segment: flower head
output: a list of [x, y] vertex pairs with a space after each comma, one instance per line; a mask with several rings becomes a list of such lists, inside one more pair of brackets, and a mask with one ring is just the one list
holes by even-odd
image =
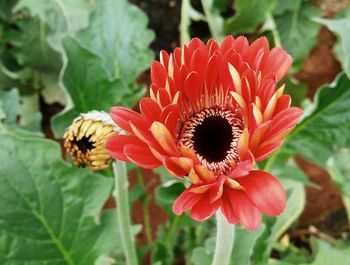
[[240, 223], [248, 229], [256, 229], [260, 225], [262, 213], [273, 216], [280, 214], [286, 206], [286, 196], [283, 186], [275, 177], [265, 171], [253, 170], [255, 163], [266, 158], [280, 147], [284, 138], [295, 126], [302, 113], [299, 108], [290, 107], [291, 98], [283, 93], [284, 86], [277, 87], [277, 83], [286, 73], [292, 62], [291, 58], [281, 47], [270, 50], [267, 38], [260, 38], [249, 45], [247, 38], [227, 36], [220, 46], [212, 39], [205, 44], [196, 38], [182, 48], [177, 48], [170, 55], [163, 50], [160, 54], [160, 61], [154, 61], [151, 66], [151, 78], [150, 97], [140, 100], [140, 114], [122, 107], [111, 108], [110, 114], [115, 123], [130, 134], [110, 137], [106, 146], [112, 156], [123, 161], [131, 161], [145, 168], [166, 167], [169, 172], [178, 177], [188, 177], [191, 184], [174, 203], [173, 210], [177, 215], [190, 210], [190, 216], [196, 220], [205, 220], [220, 208], [230, 223]]
[[100, 170], [108, 168], [111, 160], [111, 157], [105, 148], [106, 141], [109, 136], [116, 135], [119, 130], [115, 125], [108, 114], [104, 112], [92, 111], [85, 114], [82, 114], [74, 120], [72, 124], [66, 130], [64, 136], [64, 146], [71, 157], [75, 166], [87, 166], [94, 170]]

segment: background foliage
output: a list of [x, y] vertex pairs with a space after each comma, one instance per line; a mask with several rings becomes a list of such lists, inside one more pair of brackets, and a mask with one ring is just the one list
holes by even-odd
[[[232, 265], [250, 264], [255, 265], [272, 264], [347, 265], [350, 252], [350, 171], [348, 163], [350, 159], [350, 39], [350, 2], [342, 1], [272, 0], [233, 1], [225, 0], [142, 1], [112, 0], [1, 0], [0, 5], [0, 206], [0, 264], [85, 264], [125, 264], [117, 230], [115, 210], [103, 207], [114, 187], [108, 170], [99, 174], [86, 169], [73, 168], [61, 159], [61, 150], [56, 142], [60, 140], [65, 129], [78, 114], [94, 109], [107, 111], [111, 106], [120, 105], [133, 108], [145, 93], [148, 85], [148, 67], [160, 48], [170, 51], [175, 46], [186, 43], [191, 37], [198, 36], [204, 40], [213, 37], [220, 41], [227, 34], [246, 34], [251, 41], [264, 34], [269, 38], [271, 46], [282, 46], [293, 56], [294, 62], [290, 73], [284, 80], [295, 104], [305, 108], [305, 115], [294, 131], [286, 140], [282, 149], [259, 166], [276, 174], [284, 183], [288, 196], [287, 208], [279, 218], [265, 218], [264, 223], [258, 231], [249, 232], [239, 228], [235, 237], [235, 247], [231, 260]], [[138, 169], [130, 164], [131, 189], [129, 198], [133, 206], [133, 219], [135, 224], [142, 223], [142, 232], [135, 227], [138, 236], [138, 255], [143, 264], [186, 264], [203, 265], [210, 264], [214, 248], [214, 219], [198, 224], [185, 215], [176, 217], [171, 210], [172, 203], [184, 188], [183, 183], [173, 179], [161, 168], [152, 172]], [[335, 193], [344, 202], [322, 212], [321, 221], [314, 219], [305, 223], [300, 217], [310, 203], [309, 199], [313, 192], [329, 192], [333, 182]], [[327, 182], [317, 175], [310, 179], [312, 171], [321, 168], [328, 172], [332, 180]], [[321, 51], [326, 33], [332, 38], [327, 51]], [[331, 70], [325, 85], [322, 70], [330, 64]], [[310, 69], [315, 78], [322, 77], [314, 83], [305, 77]]]

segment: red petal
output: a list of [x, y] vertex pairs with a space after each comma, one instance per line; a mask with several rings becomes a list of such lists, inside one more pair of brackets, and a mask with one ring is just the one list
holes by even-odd
[[144, 145], [145, 146], [129, 144], [124, 147], [124, 153], [129, 160], [134, 163], [144, 168], [148, 168], [150, 169], [158, 167], [162, 165], [162, 163], [156, 158], [154, 156], [149, 149], [148, 146]]
[[169, 55], [166, 51], [162, 50], [160, 52], [160, 61], [165, 68], [166, 69], [167, 69], [169, 60]]
[[210, 58], [210, 59], [206, 68], [206, 78], [205, 82], [207, 91], [208, 91], [208, 95], [211, 95], [211, 93], [213, 89], [218, 77], [219, 65], [219, 61], [218, 56], [214, 55]]
[[160, 87], [165, 87], [165, 83], [167, 75], [167, 72], [163, 65], [159, 62], [157, 61], [153, 61], [151, 65], [151, 81], [156, 84]]
[[272, 125], [271, 127], [266, 134], [268, 138], [269, 139], [273, 138], [284, 132], [285, 130], [295, 126], [299, 119], [303, 114], [303, 112], [301, 109], [294, 107], [285, 110], [277, 114], [272, 120]]
[[128, 132], [132, 132], [129, 122], [130, 121], [131, 121], [135, 124], [144, 124], [145, 122], [144, 118], [138, 113], [132, 110], [122, 107], [114, 107], [110, 109], [110, 115], [113, 120], [119, 127]]
[[224, 54], [229, 50], [232, 49], [233, 45], [235, 41], [234, 37], [231, 35], [227, 35], [229, 36], [226, 36], [222, 42], [222, 43], [220, 47], [220, 49], [223, 55]]
[[163, 149], [165, 151], [170, 155], [175, 156], [177, 156], [179, 152], [177, 151], [179, 151], [174, 138], [167, 128], [163, 123], [159, 122], [154, 122], [151, 127], [151, 132], [155, 139]]
[[262, 147], [258, 149], [258, 150], [254, 155], [256, 161], [258, 162], [263, 160], [270, 156], [270, 155], [278, 149], [279, 149], [282, 144], [282, 141], [280, 141], [278, 142], [272, 143]]
[[254, 167], [252, 162], [251, 160], [247, 160], [238, 163], [234, 170], [232, 170], [228, 177], [233, 178], [237, 178], [245, 176], [249, 174], [249, 173], [253, 168]]
[[200, 95], [201, 95], [202, 88], [202, 84], [200, 79], [197, 73], [195, 72], [191, 72], [187, 77], [184, 84], [184, 90], [186, 95], [194, 106], [198, 103]]
[[182, 49], [178, 47], [176, 47], [173, 53], [174, 59], [177, 65], [181, 65], [181, 57]]
[[138, 145], [143, 145], [143, 143], [137, 138], [133, 136], [129, 135], [116, 135], [108, 138], [105, 147], [111, 156], [116, 159], [129, 162], [129, 160], [125, 155], [123, 151], [124, 147], [129, 144]]
[[270, 127], [272, 122], [270, 120], [259, 125], [254, 132], [250, 138], [249, 147], [252, 152], [255, 153], [261, 143], [262, 142], [264, 141], [264, 137], [266, 133], [266, 132]]
[[234, 42], [232, 47], [236, 52], [240, 54], [244, 54], [249, 45], [247, 38], [243, 36], [239, 36]]
[[191, 159], [190, 158], [182, 157], [176, 158], [178, 157], [164, 157], [163, 159], [163, 163], [165, 167], [169, 170], [170, 173], [181, 178], [188, 174], [191, 168], [193, 163]]
[[219, 45], [217, 43], [214, 39], [209, 39], [206, 45], [208, 52], [209, 52], [209, 56], [211, 56], [219, 49]]
[[261, 223], [261, 213], [259, 210], [252, 202], [245, 193], [245, 192], [237, 190], [231, 190], [228, 194], [232, 208], [233, 208], [236, 215], [239, 219], [239, 222], [248, 230], [254, 230], [258, 229]]
[[192, 208], [194, 204], [196, 204], [200, 198], [201, 198], [202, 194], [198, 194], [192, 193], [188, 190], [190, 189], [186, 189], [175, 201], [172, 208], [173, 212], [177, 215], [179, 215], [188, 210]]
[[232, 224], [235, 224], [239, 222], [239, 218], [236, 215], [233, 208], [229, 198], [224, 191], [221, 200], [220, 208], [222, 212], [227, 219], [228, 222]]
[[274, 79], [264, 79], [260, 87], [258, 92], [258, 96], [260, 97], [262, 104], [262, 105], [261, 109], [264, 111], [274, 93], [275, 93], [276, 89], [276, 83]]
[[159, 121], [161, 112], [161, 108], [159, 106], [155, 101], [150, 98], [142, 98], [139, 105], [142, 114], [148, 121], [152, 123], [154, 121]]
[[277, 81], [281, 80], [284, 75], [286, 74], [292, 63], [292, 59], [290, 55], [284, 50], [282, 48], [276, 47], [270, 51], [270, 55], [262, 72], [265, 75], [272, 72], [272, 73], [276, 73], [277, 77]]
[[193, 206], [191, 212], [190, 211], [190, 216], [197, 221], [201, 221], [205, 220], [209, 218], [216, 212], [219, 207], [220, 203], [219, 199], [213, 203], [210, 203], [209, 195], [206, 193], [201, 196], [201, 197], [199, 201]]
[[208, 56], [207, 51], [204, 47], [203, 49], [197, 49], [194, 53], [191, 59], [190, 66], [192, 71], [194, 71], [198, 73], [198, 76], [200, 80], [203, 80], [204, 74], [205, 69], [208, 62]]
[[169, 94], [168, 93], [165, 88], [159, 88], [157, 95], [157, 102], [163, 107], [164, 107], [170, 104], [172, 99], [171, 99]]
[[265, 37], [261, 37], [253, 42], [251, 44], [247, 50], [244, 60], [249, 63], [252, 69], [253, 69], [258, 72], [261, 63], [265, 64], [262, 61], [267, 59], [262, 58], [265, 57], [269, 52], [269, 45], [268, 41]]
[[264, 213], [271, 216], [277, 216], [285, 209], [286, 205], [286, 194], [283, 186], [279, 180], [272, 175], [267, 172], [257, 170], [252, 172], [247, 176], [238, 180], [243, 187], [247, 195], [258, 208]]
[[290, 107], [291, 101], [291, 99], [289, 95], [283, 95], [277, 99], [276, 107], [275, 108], [274, 115], [276, 115], [282, 111]]
[[165, 107], [162, 112], [160, 119], [174, 137], [176, 135], [180, 118], [181, 112], [180, 108], [178, 104], [172, 104]]

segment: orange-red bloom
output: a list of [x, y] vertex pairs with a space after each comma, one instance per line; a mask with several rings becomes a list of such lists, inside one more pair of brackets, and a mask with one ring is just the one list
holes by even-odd
[[160, 54], [160, 61], [154, 61], [151, 66], [151, 80], [150, 97], [140, 100], [141, 114], [122, 107], [111, 108], [110, 114], [115, 123], [130, 134], [110, 137], [106, 146], [112, 156], [120, 160], [133, 162], [141, 167], [150, 168], [165, 166], [170, 173], [179, 177], [188, 177], [191, 184], [174, 203], [173, 210], [177, 215], [190, 210], [190, 216], [196, 220], [205, 220], [220, 208], [230, 223], [240, 223], [248, 229], [257, 229], [261, 222], [261, 213], [273, 216], [280, 214], [286, 206], [286, 195], [283, 187], [279, 181], [269, 173], [253, 169], [255, 163], [266, 158], [280, 147], [284, 138], [295, 126], [302, 113], [299, 108], [290, 107], [290, 96], [283, 94], [284, 86], [277, 88], [277, 83], [286, 73], [292, 62], [291, 58], [281, 47], [270, 50], [267, 38], [260, 38], [249, 45], [247, 38], [227, 36], [220, 46], [212, 39], [205, 44], [196, 38], [182, 48], [177, 48], [170, 55], [163, 50]]

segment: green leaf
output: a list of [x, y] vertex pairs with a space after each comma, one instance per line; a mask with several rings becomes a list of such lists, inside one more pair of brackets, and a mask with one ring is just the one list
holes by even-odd
[[13, 32], [9, 41], [14, 46], [14, 50], [13, 52], [18, 62], [23, 68], [30, 67], [42, 72], [58, 72], [62, 65], [62, 60], [60, 54], [51, 47], [47, 41], [47, 36], [54, 31], [52, 31], [45, 22], [36, 17], [32, 18], [29, 18], [16, 21], [17, 30]]
[[276, 0], [267, 0], [263, 1], [259, 0], [251, 0], [249, 1], [239, 0], [235, 2], [235, 6], [236, 14], [225, 22], [225, 30], [227, 33], [234, 34], [254, 32], [259, 24], [265, 21], [267, 17], [271, 12], [276, 4]]
[[350, 222], [350, 163], [349, 165], [350, 157], [350, 151], [347, 149], [341, 149], [336, 152], [327, 162], [326, 166], [333, 180], [336, 184], [341, 193], [345, 208], [347, 212], [348, 216], [349, 224]]
[[28, 9], [31, 15], [34, 17], [36, 16], [40, 18], [41, 23], [44, 22], [52, 30], [48, 36], [48, 41], [52, 47], [59, 51], [61, 46], [61, 38], [66, 35], [72, 35], [79, 30], [88, 26], [90, 11], [91, 13], [91, 4], [85, 0], [54, 0], [50, 1], [34, 0], [20, 0], [16, 6], [14, 11], [18, 11], [24, 9]]
[[172, 180], [165, 183], [161, 186], [156, 189], [156, 200], [157, 204], [163, 208], [169, 215], [173, 215], [172, 208], [174, 202], [178, 197], [184, 190], [184, 188], [185, 188], [183, 183], [176, 180]]
[[42, 113], [40, 112], [39, 101], [39, 95], [37, 94], [33, 94], [29, 95], [25, 95], [21, 97], [21, 103], [19, 111], [19, 117], [18, 124], [23, 128], [32, 131], [41, 131], [41, 127]]
[[339, 42], [337, 47], [340, 52], [341, 56], [337, 56], [340, 61], [343, 69], [350, 79], [350, 34], [349, 36], [350, 28], [350, 12], [347, 12], [347, 17], [343, 17], [334, 19], [329, 19], [315, 18], [314, 21], [323, 25], [327, 26], [331, 32], [332, 31], [335, 35], [337, 35]]
[[0, 191], [0, 263], [5, 265], [10, 264], [31, 264], [39, 265], [50, 264], [55, 265], [76, 264], [92, 265], [98, 257], [111, 251], [119, 246], [115, 212], [105, 212], [100, 215], [100, 210], [110, 194], [112, 186], [112, 181], [86, 169], [71, 168], [61, 161], [60, 154], [60, 147], [54, 142], [33, 137], [19, 138], [3, 134], [0, 139], [0, 158], [2, 162], [0, 168], [0, 178], [1, 182]]
[[[2, 106], [2, 108], [4, 112], [4, 117], [2, 118], [6, 118], [3, 121], [4, 124], [12, 124], [16, 123], [17, 115], [18, 115], [19, 103], [19, 94], [18, 90], [14, 88], [14, 89], [11, 90], [6, 92], [0, 90], [0, 102]], [[1, 118], [0, 116], [0, 120], [1, 122]]]
[[260, 228], [258, 230], [254, 231], [249, 231], [245, 229], [240, 226], [236, 226], [235, 230], [235, 234], [234, 245], [232, 253], [231, 260], [230, 264], [232, 265], [241, 264], [250, 265], [251, 263], [254, 247], [258, 238], [261, 236], [265, 229], [265, 224], [262, 224]]
[[284, 92], [292, 97], [292, 105], [295, 106], [301, 106], [303, 101], [304, 100], [306, 95], [307, 89], [306, 85], [291, 77], [287, 77], [280, 82], [285, 83], [285, 88]]
[[136, 6], [129, 3], [125, 0], [105, 0], [96, 2], [95, 10], [91, 18], [90, 26], [77, 34], [77, 38], [82, 46], [87, 48], [92, 52], [101, 57], [104, 67], [107, 71], [110, 78], [122, 78], [129, 85], [135, 83], [135, 80], [141, 72], [149, 68], [150, 63], [154, 56], [153, 52], [149, 48], [150, 43], [154, 40], [154, 33], [147, 28], [148, 19], [145, 13]]
[[345, 74], [340, 74], [332, 84], [326, 85], [319, 90], [315, 96], [313, 104], [308, 107], [305, 111], [304, 119], [298, 124], [296, 128], [286, 140], [285, 150], [302, 155], [314, 162], [322, 166], [330, 156], [334, 145], [344, 147], [350, 145], [350, 94], [350, 81]]
[[300, 62], [309, 54], [312, 48], [316, 45], [317, 41], [316, 37], [321, 26], [311, 20], [314, 18], [322, 16], [319, 10], [310, 4], [302, 0], [279, 0], [274, 10], [274, 18], [276, 23], [282, 46], [285, 49], [291, 54], [295, 62]]
[[165, 244], [161, 242], [157, 241], [152, 251], [152, 264], [155, 265], [171, 265], [174, 258], [174, 255], [170, 248]]
[[211, 264], [212, 256], [214, 254], [209, 255], [204, 247], [198, 247], [193, 250], [191, 257], [191, 262], [195, 265], [209, 265]]
[[3, 0], [1, 1], [0, 2], [0, 19], [6, 20], [10, 20], [11, 19], [12, 11], [13, 7], [16, 5], [17, 1], [18, 0]]
[[208, 238], [205, 242], [205, 243], [204, 247], [198, 247], [193, 250], [191, 257], [191, 262], [195, 265], [210, 265], [213, 258], [215, 246], [215, 238]]
[[66, 52], [67, 59], [67, 63], [62, 76], [62, 81], [71, 99], [72, 104], [67, 106], [65, 110], [53, 118], [53, 127], [56, 137], [62, 137], [64, 131], [77, 116], [81, 113], [85, 113], [94, 109], [107, 111], [114, 105], [126, 105], [125, 99], [128, 95], [129, 91], [125, 85], [121, 80], [116, 80], [110, 81], [106, 71], [102, 68], [101, 59], [90, 51], [80, 46], [77, 41], [70, 37], [66, 37], [63, 42], [64, 48]]
[[301, 183], [289, 179], [285, 179], [281, 181], [284, 185], [288, 195], [287, 204], [286, 208], [281, 215], [273, 219], [270, 218], [265, 221], [266, 228], [263, 234], [258, 240], [254, 249], [254, 260], [258, 263], [267, 262], [275, 243], [279, 238], [298, 218], [302, 212], [305, 206], [306, 197], [304, 187]]
[[300, 264], [303, 265], [331, 265], [329, 264], [336, 265], [346, 265], [350, 254], [350, 247], [344, 248], [337, 248], [324, 241], [320, 240], [318, 240], [316, 244], [318, 249], [316, 254], [315, 259], [312, 263], [304, 264]]

